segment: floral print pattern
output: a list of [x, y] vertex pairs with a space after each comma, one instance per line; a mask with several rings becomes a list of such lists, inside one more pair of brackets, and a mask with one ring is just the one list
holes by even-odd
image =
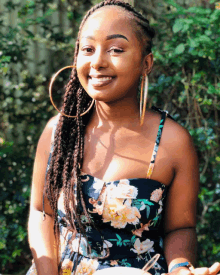
[[77, 275], [92, 275], [97, 269], [99, 265], [99, 262], [95, 259], [91, 259], [83, 258], [77, 267], [76, 272]]
[[140, 254], [144, 253], [148, 251], [148, 253], [153, 246], [154, 244], [154, 242], [149, 240], [149, 239], [144, 240], [146, 241], [141, 242], [139, 238], [137, 238], [134, 244], [134, 249], [132, 248], [131, 250], [138, 254]]
[[[162, 112], [161, 120], [148, 174], [147, 178], [124, 179], [110, 182], [106, 182], [85, 173], [81, 173], [82, 189], [87, 209], [91, 219], [101, 231], [99, 232], [89, 224], [86, 230], [86, 238], [77, 234], [75, 238], [72, 238], [72, 232], [68, 230], [68, 223], [65, 218], [65, 213], [63, 207], [63, 197], [61, 193], [58, 203], [58, 220], [60, 227], [60, 250], [59, 259], [61, 266], [61, 275], [73, 275], [75, 270], [75, 275], [92, 275], [97, 270], [108, 268], [114, 266], [123, 266], [141, 268], [157, 253], [161, 255], [158, 261], [149, 272], [154, 275], [159, 275], [167, 272], [167, 265], [163, 253], [163, 241], [160, 235], [160, 223], [163, 212], [163, 202], [166, 196], [167, 191], [166, 186], [157, 181], [150, 179], [153, 170], [164, 123], [166, 117], [166, 113]], [[32, 275], [36, 274], [35, 264], [33, 264], [26, 275]], [[79, 217], [83, 223], [87, 224], [89, 219], [83, 214]], [[109, 251], [109, 256], [103, 260], [103, 258]]]
[[132, 206], [132, 197], [136, 199], [137, 193], [137, 188], [129, 185], [129, 180], [121, 180], [116, 186], [112, 183], [107, 186], [107, 194], [106, 199], [104, 203], [105, 205], [102, 217], [104, 223], [110, 222], [112, 227], [117, 228], [126, 228], [127, 223], [135, 225], [139, 223], [140, 213], [137, 207]]

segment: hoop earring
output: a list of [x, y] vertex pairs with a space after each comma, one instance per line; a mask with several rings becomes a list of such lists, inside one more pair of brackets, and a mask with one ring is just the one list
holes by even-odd
[[148, 89], [148, 75], [146, 74], [142, 77], [141, 86], [140, 103], [140, 126], [142, 126], [144, 121], [145, 114], [147, 101]]
[[[74, 116], [68, 115], [60, 111], [55, 104], [52, 97], [52, 87], [55, 80], [59, 73], [68, 68], [76, 68], [76, 66], [72, 65], [68, 65], [70, 66], [66, 66], [57, 71], [53, 77], [51, 79], [49, 87], [49, 94], [50, 100], [53, 106], [61, 115], [71, 118], [76, 118], [76, 116]], [[93, 105], [95, 101], [94, 99], [93, 99], [90, 105], [86, 111], [80, 114], [80, 116], [82, 116], [89, 112]]]

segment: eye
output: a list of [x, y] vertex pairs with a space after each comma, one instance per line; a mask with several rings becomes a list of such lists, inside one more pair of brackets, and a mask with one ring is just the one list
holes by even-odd
[[81, 50], [84, 54], [89, 54], [93, 52], [93, 48], [88, 46], [84, 47], [82, 47]]
[[124, 50], [120, 48], [113, 47], [108, 51], [112, 54], [119, 54], [123, 52], [124, 52]]

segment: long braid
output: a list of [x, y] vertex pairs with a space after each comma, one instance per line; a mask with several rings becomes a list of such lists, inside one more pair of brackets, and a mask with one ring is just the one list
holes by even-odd
[[[78, 78], [76, 69], [74, 68], [71, 73], [69, 81], [65, 88], [65, 93], [62, 107], [62, 111], [69, 115], [76, 115], [75, 119], [68, 118], [64, 116], [61, 116], [57, 125], [54, 141], [54, 148], [47, 177], [46, 186], [46, 193], [54, 214], [54, 230], [59, 248], [59, 227], [57, 211], [58, 211], [58, 200], [61, 188], [63, 190], [64, 202], [64, 207], [66, 215], [65, 219], [68, 224], [68, 229], [73, 232], [73, 236], [71, 240], [76, 236], [77, 230], [87, 239], [86, 234], [86, 225], [79, 219], [82, 211], [90, 224], [99, 231], [88, 213], [83, 196], [81, 179], [80, 175], [83, 162], [84, 144], [84, 131], [89, 119], [91, 112], [83, 117], [79, 115], [86, 110], [91, 103], [92, 99], [87, 94], [81, 85]], [[97, 10], [106, 6], [116, 6], [124, 9], [139, 28], [134, 31], [139, 32], [137, 38], [142, 40], [144, 45], [144, 54], [151, 52], [152, 40], [155, 34], [154, 30], [149, 25], [149, 21], [140, 14], [130, 5], [122, 1], [114, 0], [107, 0], [96, 5], [87, 12], [81, 23], [75, 46], [74, 59], [74, 65], [76, 65], [79, 48], [79, 40], [82, 29], [87, 19]], [[90, 246], [88, 251], [92, 252]], [[108, 254], [104, 257], [108, 257], [109, 253]]]

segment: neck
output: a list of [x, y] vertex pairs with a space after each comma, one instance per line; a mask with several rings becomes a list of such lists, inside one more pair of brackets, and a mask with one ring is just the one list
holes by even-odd
[[137, 98], [128, 98], [123, 100], [123, 104], [119, 101], [108, 103], [103, 102], [99, 101], [96, 101], [95, 108], [95, 110], [92, 116], [91, 121], [92, 124], [97, 126], [98, 127], [104, 127], [106, 126], [112, 128], [116, 126], [128, 125], [131, 124], [135, 123], [139, 123], [139, 117], [140, 115], [139, 110], [139, 106], [137, 100]]

